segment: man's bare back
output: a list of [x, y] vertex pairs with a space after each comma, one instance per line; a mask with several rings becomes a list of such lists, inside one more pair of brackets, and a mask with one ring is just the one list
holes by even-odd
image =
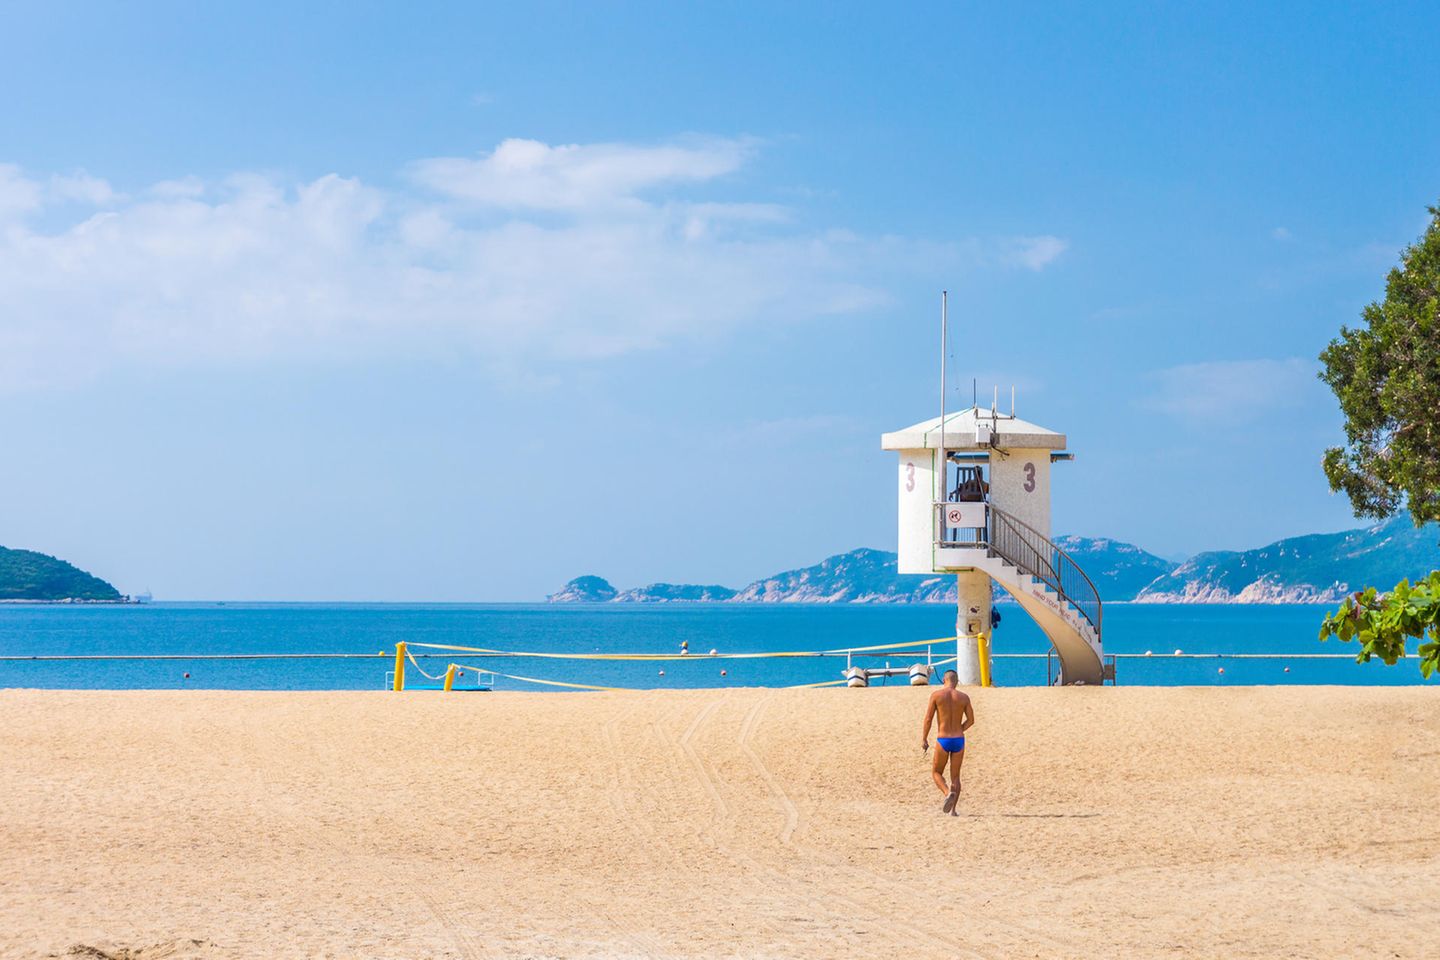
[[[943, 686], [931, 694], [930, 700], [938, 727], [937, 737], [951, 738], [963, 736], [970, 723], [965, 722], [967, 714], [971, 712], [971, 701], [968, 695], [957, 688]], [[973, 723], [973, 715], [970, 722]]]
[[[974, 723], [973, 708], [969, 696], [958, 689], [958, 677], [954, 670], [945, 672], [943, 686], [930, 695], [922, 728], [922, 751], [928, 751], [930, 730], [933, 722], [938, 719], [937, 749], [932, 767], [932, 777], [940, 791], [947, 796], [942, 810], [955, 816], [955, 808], [961, 788], [959, 776], [964, 757], [965, 733]], [[947, 759], [950, 765], [951, 782], [948, 788], [944, 776]]]

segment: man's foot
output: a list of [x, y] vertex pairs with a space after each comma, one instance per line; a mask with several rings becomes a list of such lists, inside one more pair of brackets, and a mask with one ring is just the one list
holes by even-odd
[[958, 788], [953, 788], [947, 796], [942, 807], [943, 812], [949, 814], [953, 814], [956, 805], [959, 797], [959, 792]]

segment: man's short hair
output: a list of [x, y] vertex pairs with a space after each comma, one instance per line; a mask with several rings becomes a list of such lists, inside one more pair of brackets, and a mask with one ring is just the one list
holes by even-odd
[[954, 677], [958, 684], [958, 672], [952, 669], [945, 671], [942, 677], [942, 681], [947, 681]]

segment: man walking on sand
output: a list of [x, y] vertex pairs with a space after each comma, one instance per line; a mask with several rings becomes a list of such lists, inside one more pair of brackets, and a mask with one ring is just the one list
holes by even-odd
[[[922, 728], [922, 752], [929, 750], [929, 736], [932, 722], [938, 715], [939, 721], [936, 752], [932, 767], [932, 776], [937, 787], [945, 796], [942, 811], [956, 816], [955, 809], [961, 789], [960, 773], [965, 749], [965, 732], [975, 723], [970, 697], [958, 689], [958, 674], [952, 669], [943, 674], [943, 686], [930, 695]], [[951, 784], [947, 787], [944, 774], [947, 758], [950, 762]]]

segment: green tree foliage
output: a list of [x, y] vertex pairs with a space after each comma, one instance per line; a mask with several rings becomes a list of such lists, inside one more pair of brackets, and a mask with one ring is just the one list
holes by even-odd
[[1333, 635], [1344, 641], [1358, 640], [1361, 648], [1356, 660], [1366, 662], [1377, 656], [1391, 666], [1404, 655], [1406, 637], [1429, 637], [1418, 646], [1421, 674], [1428, 679], [1440, 668], [1440, 571], [1433, 571], [1428, 578], [1413, 585], [1404, 579], [1388, 594], [1379, 594], [1372, 586], [1344, 600], [1339, 609], [1325, 618], [1321, 632], [1321, 640]]
[[67, 600], [114, 601], [121, 599], [119, 592], [110, 584], [81, 570], [66, 562], [38, 552], [0, 547], [0, 600], [17, 600], [44, 601]]
[[[1363, 312], [1364, 327], [1344, 328], [1319, 356], [1325, 368], [1320, 375], [1336, 394], [1345, 418], [1346, 446], [1327, 449], [1322, 464], [1332, 490], [1347, 494], [1358, 516], [1389, 517], [1407, 507], [1416, 526], [1440, 518], [1440, 207], [1430, 207], [1431, 221], [1424, 235], [1402, 254], [1401, 262], [1388, 276], [1384, 301], [1369, 304]], [[1427, 640], [1418, 646], [1423, 676], [1431, 677], [1440, 666], [1440, 570], [1414, 585], [1405, 579], [1384, 595], [1371, 586], [1346, 599], [1322, 624], [1319, 638], [1337, 637], [1362, 644], [1357, 659], [1363, 662], [1377, 656], [1390, 665], [1405, 654], [1406, 638]]]

